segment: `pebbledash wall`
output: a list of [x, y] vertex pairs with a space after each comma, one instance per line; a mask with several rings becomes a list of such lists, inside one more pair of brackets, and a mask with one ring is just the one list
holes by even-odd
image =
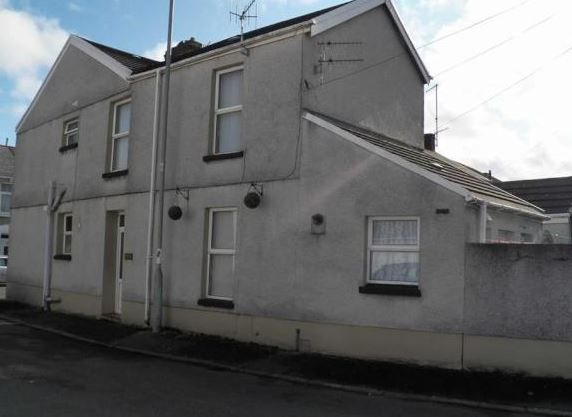
[[[556, 334], [548, 341], [525, 334], [487, 334], [477, 331], [467, 332], [468, 264], [473, 257], [464, 244], [477, 240], [478, 212], [464, 198], [406, 169], [354, 145], [301, 117], [304, 107], [398, 137], [421, 147], [423, 136], [423, 82], [382, 8], [376, 8], [310, 40], [304, 31], [251, 49], [248, 58], [237, 48], [234, 52], [175, 70], [172, 79], [166, 208], [177, 202], [183, 209], [183, 218], [176, 222], [166, 220], [164, 325], [287, 348], [364, 358], [412, 362], [454, 368], [488, 366], [543, 374], [572, 375], [567, 367], [554, 368], [541, 357], [529, 362], [492, 361], [487, 354], [495, 346], [516, 346], [523, 352], [555, 342], [564, 353], [569, 346]], [[127, 84], [91, 58], [72, 48], [61, 60], [62, 65], [18, 135], [8, 298], [41, 305], [45, 211], [49, 179], [68, 189], [60, 212], [73, 212], [74, 224], [71, 261], [53, 260], [53, 296], [62, 300], [54, 309], [96, 316], [108, 312], [105, 256], [107, 215], [119, 211], [126, 212], [125, 252], [133, 256], [125, 262], [121, 321], [143, 325], [149, 169], [153, 113], [154, 80], [151, 76]], [[414, 216], [420, 218], [420, 298], [359, 293], [365, 279], [367, 217], [376, 216]], [[234, 301], [233, 311], [197, 305], [204, 294], [206, 209], [210, 207], [236, 207], [238, 211]], [[215, 69], [244, 63], [244, 158], [204, 163], [201, 157], [208, 153], [211, 118], [212, 80]], [[321, 82], [311, 63], [320, 56], [319, 42], [362, 40], [359, 53], [366, 57], [398, 55], [404, 58], [305, 92], [302, 79], [315, 88]], [[104, 181], [111, 104], [126, 97], [132, 98], [132, 111], [128, 176]], [[63, 122], [77, 115], [80, 119], [79, 148], [59, 154]], [[253, 211], [241, 204], [252, 180], [265, 185], [262, 205]], [[327, 226], [324, 236], [310, 233], [311, 215], [323, 213]], [[494, 226], [501, 229], [504, 217], [513, 222], [516, 217], [491, 210]], [[518, 217], [523, 228], [539, 234], [539, 222]], [[176, 186], [189, 190], [188, 202], [175, 193]], [[436, 215], [436, 208], [449, 208], [448, 215]]]
[[572, 245], [468, 244], [466, 251], [464, 319], [464, 366], [468, 368], [496, 368], [527, 372], [534, 374], [572, 377], [572, 307], [570, 301], [572, 297]]

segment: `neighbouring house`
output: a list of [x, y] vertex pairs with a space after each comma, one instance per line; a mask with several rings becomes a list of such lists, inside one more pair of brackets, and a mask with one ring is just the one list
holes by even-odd
[[496, 185], [519, 197], [528, 201], [545, 210], [545, 212], [550, 218], [544, 222], [544, 238], [547, 242], [561, 244], [568, 244], [572, 243], [572, 224], [571, 220], [572, 212], [572, 177], [557, 177], [555, 178], [546, 178], [526, 180], [507, 181], [496, 183]]
[[10, 219], [10, 214], [12, 190], [12, 183], [13, 183], [15, 151], [14, 147], [6, 145], [0, 145], [0, 256], [7, 256], [9, 249]]
[[[424, 87], [431, 79], [389, 0], [358, 0], [259, 29], [203, 47], [195, 39], [175, 46], [169, 107], [165, 211], [171, 215], [164, 221], [164, 325], [246, 341], [356, 357], [413, 362], [454, 368], [491, 366], [541, 373], [572, 372], [571, 366], [539, 364], [513, 351], [539, 349], [552, 359], [570, 354], [572, 343], [554, 348], [551, 341], [572, 338], [572, 331], [556, 326], [538, 335], [538, 322], [561, 304], [556, 303], [535, 316], [536, 304], [507, 302], [497, 297], [510, 295], [515, 286], [505, 262], [522, 259], [520, 250], [534, 251], [536, 245], [486, 245], [470, 246], [504, 230], [528, 235], [527, 240], [540, 242], [544, 210], [493, 185], [482, 175], [435, 152], [433, 136], [424, 136]], [[44, 267], [52, 266], [52, 308], [142, 325], [148, 317], [150, 253], [148, 221], [152, 199], [149, 192], [155, 139], [160, 128], [158, 99], [161, 95], [163, 63], [149, 60], [72, 35], [17, 128], [18, 137], [8, 298], [38, 305], [42, 304]], [[49, 182], [56, 184], [49, 206], [54, 209], [53, 255], [45, 265], [46, 222]], [[562, 294], [563, 286], [526, 276], [534, 284]], [[531, 325], [514, 319], [525, 306]], [[486, 268], [493, 266], [507, 276], [503, 280]], [[483, 324], [479, 311], [496, 313]], [[489, 310], [487, 302], [511, 311]], [[525, 292], [532, 286], [518, 284], [516, 290]], [[492, 284], [510, 286], [499, 291]], [[553, 268], [568, 267], [564, 260]]]

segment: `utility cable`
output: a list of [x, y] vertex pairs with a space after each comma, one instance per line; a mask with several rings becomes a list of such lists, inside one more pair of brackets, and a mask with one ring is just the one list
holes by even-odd
[[[421, 49], [466, 31], [472, 29], [493, 19], [521, 7], [533, 0], [525, 0], [506, 9], [504, 9], [492, 15], [490, 15], [480, 20], [458, 30], [433, 40], [414, 49], [417, 51]], [[400, 57], [408, 54], [408, 51], [404, 51], [386, 58], [382, 60], [361, 68], [357, 70], [329, 80], [322, 83], [318, 86], [316, 88], [335, 82], [350, 76], [355, 75], [373, 68], [390, 62]]]
[[422, 45], [415, 49], [419, 50], [436, 43], [461, 33], [478, 26], [491, 20], [507, 13], [521, 7], [533, 0], [525, 0], [521, 2], [508, 8], [502, 10], [492, 15], [486, 17], [478, 21], [450, 33], [442, 36]]
[[557, 55], [553, 56], [549, 61], [546, 61], [535, 69], [513, 83], [505, 87], [486, 99], [462, 113], [456, 116], [449, 120], [445, 123], [445, 127], [449, 128], [449, 124], [471, 113], [479, 108], [525, 81], [536, 74], [541, 70], [549, 63], [560, 58], [568, 53], [572, 50], [572, 46], [570, 46]]
[[497, 43], [455, 64], [454, 64], [435, 74], [435, 78], [462, 66], [492, 51], [516, 39], [526, 33], [538, 27], [554, 18], [555, 14], [553, 14], [541, 20], [526, 28], [522, 31], [518, 33], [506, 38], [500, 42]]

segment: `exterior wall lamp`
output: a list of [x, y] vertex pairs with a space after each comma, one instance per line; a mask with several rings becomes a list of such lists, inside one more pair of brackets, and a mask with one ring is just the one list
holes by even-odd
[[263, 185], [261, 184], [251, 183], [248, 191], [243, 200], [245, 206], [250, 209], [254, 209], [258, 207], [262, 201], [263, 193]]

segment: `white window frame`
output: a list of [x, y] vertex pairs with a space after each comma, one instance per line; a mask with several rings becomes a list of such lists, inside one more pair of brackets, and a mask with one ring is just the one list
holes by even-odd
[[[238, 208], [234, 207], [228, 207], [216, 208], [208, 208], [208, 230], [207, 249], [205, 289], [205, 297], [211, 299], [228, 300], [232, 301], [234, 299], [230, 297], [222, 297], [209, 294], [211, 278], [210, 273], [212, 255], [232, 255], [233, 259], [233, 270], [235, 261], [237, 241]], [[212, 248], [213, 222], [214, 213], [218, 212], [231, 212], [234, 214], [233, 231], [234, 249], [220, 249]]]
[[[69, 138], [69, 136], [73, 134], [77, 134], [77, 138], [75, 143], [78, 143], [79, 137], [79, 117], [75, 117], [75, 118], [68, 120], [64, 123], [64, 133], [63, 131], [64, 139], [64, 146], [66, 146], [70, 145]], [[68, 129], [69, 125], [73, 123], [77, 123], [77, 127], [73, 129], [69, 130]]]
[[[237, 71], [243, 71], [243, 77], [244, 75], [244, 65], [240, 65], [229, 68], [221, 70], [216, 71], [215, 93], [214, 110], [214, 121], [212, 147], [212, 154], [224, 154], [229, 152], [217, 152], [217, 143], [218, 145], [217, 134], [218, 116], [225, 114], [236, 112], [242, 112], [243, 108], [242, 99], [240, 105], [233, 106], [221, 109], [219, 107], [220, 78], [220, 76], [225, 74], [230, 73]], [[241, 84], [241, 89], [243, 86]], [[242, 137], [242, 131], [241, 134]]]
[[[12, 195], [12, 191], [8, 192], [9, 191], [2, 191], [1, 188], [0, 189], [0, 203], [6, 194], [7, 195], [11, 196]], [[3, 217], [9, 217], [10, 215], [10, 208], [7, 212], [1, 211], [0, 212], [0, 216]], [[4, 182], [0, 183], [0, 187], [1, 187], [1, 184], [4, 184], [11, 185], [13, 188], [13, 183], [9, 182]]]
[[[127, 132], [115, 133], [116, 120], [117, 116], [117, 111], [118, 107], [127, 103], [131, 103], [131, 97], [123, 100], [118, 101], [113, 104], [113, 116], [111, 134], [111, 144], [110, 167], [110, 172], [122, 171], [127, 168], [114, 169], [113, 163], [114, 159], [115, 145], [115, 141], [122, 138], [127, 137], [128, 143], [131, 127], [131, 120], [129, 124], [129, 129]], [[130, 115], [131, 118], [131, 112]]]
[[[61, 249], [62, 254], [67, 255], [71, 255], [71, 247], [73, 243], [73, 214], [71, 213], [65, 213], [62, 217], [63, 224], [62, 225], [62, 245]], [[66, 252], [65, 246], [66, 236], [70, 236], [70, 251]], [[67, 218], [71, 218], [72, 228], [71, 232], [66, 230], [67, 222]]]
[[[420, 217], [416, 216], [370, 216], [368, 219], [367, 244], [366, 277], [366, 283], [371, 284], [396, 285], [401, 285], [418, 286], [420, 279], [420, 270], [418, 270], [418, 282], [393, 281], [387, 281], [371, 280], [371, 268], [372, 252], [414, 252], [418, 253], [419, 264], [418, 268], [420, 268], [420, 232], [421, 222]], [[373, 222], [378, 220], [387, 221], [408, 221], [415, 220], [417, 223], [417, 245], [373, 245]]]

